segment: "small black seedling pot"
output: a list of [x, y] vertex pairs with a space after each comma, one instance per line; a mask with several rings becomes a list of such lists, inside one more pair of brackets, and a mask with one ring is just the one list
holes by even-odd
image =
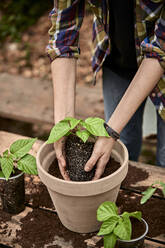
[[4, 211], [13, 214], [17, 214], [24, 210], [25, 208], [24, 202], [25, 198], [24, 176], [24, 175], [23, 171], [22, 173], [21, 171], [20, 173], [16, 175], [11, 177], [7, 180], [6, 179], [1, 177], [0, 180], [0, 208]]
[[115, 248], [143, 248], [144, 246], [144, 241], [145, 237], [148, 232], [148, 225], [146, 221], [142, 218], [141, 224], [142, 222], [142, 227], [146, 226], [145, 227], [145, 230], [143, 234], [141, 236], [134, 239], [128, 240], [117, 240], [117, 242]]

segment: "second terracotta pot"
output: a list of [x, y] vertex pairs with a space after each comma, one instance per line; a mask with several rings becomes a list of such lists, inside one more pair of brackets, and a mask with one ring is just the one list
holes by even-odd
[[79, 182], [68, 181], [62, 180], [51, 175], [48, 172], [49, 167], [55, 158], [55, 153], [53, 145], [49, 145], [44, 143], [39, 150], [37, 156], [37, 166], [39, 175], [41, 180], [47, 187], [59, 217], [63, 225], [72, 231], [80, 233], [87, 233], [96, 231], [99, 229], [100, 225], [96, 218], [96, 212], [99, 205], [105, 201], [114, 201], [115, 203], [119, 191], [120, 185], [126, 176], [128, 169], [128, 153], [126, 148], [121, 141], [117, 141], [115, 145], [111, 155], [116, 161], [120, 162], [121, 166], [117, 171], [110, 175], [101, 179], [95, 181]]

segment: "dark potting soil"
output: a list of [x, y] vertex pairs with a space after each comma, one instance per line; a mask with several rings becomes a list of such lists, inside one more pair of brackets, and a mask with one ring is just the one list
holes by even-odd
[[143, 235], [144, 234], [146, 229], [145, 226], [144, 222], [142, 222], [138, 220], [135, 218], [131, 218], [132, 230], [132, 234], [131, 239], [134, 239], [139, 237]]
[[[76, 136], [71, 135], [67, 138], [66, 143], [66, 148], [65, 146], [66, 155], [67, 171], [71, 180], [74, 181], [90, 181], [94, 177], [95, 171], [95, 167], [89, 172], [84, 171], [84, 167], [91, 155], [93, 150], [94, 144], [93, 142], [87, 142], [85, 143], [80, 139]], [[102, 178], [107, 176], [113, 173], [120, 167], [120, 163], [117, 162], [113, 159], [111, 157], [102, 176]], [[57, 159], [55, 159], [50, 166], [48, 172], [52, 175], [58, 178], [63, 179], [60, 172], [58, 165]]]
[[153, 198], [149, 199], [146, 203], [142, 205], [140, 204], [141, 196], [132, 192], [120, 190], [116, 203], [119, 208], [119, 210], [121, 213], [125, 211], [132, 212], [137, 211], [141, 211], [143, 219], [148, 223], [149, 229], [147, 236], [152, 237], [156, 237], [161, 235], [165, 235], [165, 199], [161, 199]]
[[[110, 159], [103, 174], [101, 178], [105, 177], [115, 172], [120, 166], [121, 165], [112, 158], [110, 158]], [[50, 166], [48, 172], [52, 175], [58, 178], [63, 179], [62, 175], [61, 174], [58, 166], [58, 162], [57, 159], [55, 159]]]
[[[86, 248], [88, 247], [85, 241], [96, 235], [96, 233], [84, 234], [80, 234], [72, 232], [65, 228], [61, 223], [57, 215], [56, 214], [38, 209], [32, 209], [34, 210], [21, 220], [22, 223], [21, 230], [17, 231], [17, 238], [15, 242], [21, 245], [25, 248], [29, 248], [29, 244], [37, 248], [43, 248], [45, 244], [51, 244], [47, 246], [56, 248], [61, 247], [57, 241], [61, 238], [63, 241], [63, 247], [68, 247], [66, 242], [71, 242], [73, 248]], [[152, 199], [147, 202], [147, 206], [141, 206], [139, 202], [140, 200], [140, 196], [132, 193], [128, 195], [125, 192], [121, 191], [119, 195], [117, 200], [117, 204], [120, 208], [121, 212], [126, 211], [133, 211], [137, 210], [142, 211], [143, 218], [146, 220], [149, 226], [149, 233], [146, 235], [150, 237], [155, 237], [162, 234], [165, 234], [165, 225], [164, 227], [165, 219], [165, 202], [158, 199]], [[140, 224], [140, 226], [136, 226], [136, 230], [139, 233], [136, 233], [132, 236], [135, 237], [142, 234], [142, 228]], [[96, 247], [99, 248], [103, 247], [103, 242], [102, 240], [97, 243]]]
[[[145, 232], [146, 228], [144, 222], [140, 221], [135, 218], [130, 218], [132, 226], [132, 232], [131, 239], [135, 239], [142, 236]], [[99, 248], [102, 247], [103, 247], [103, 240], [100, 240], [97, 245], [98, 245]], [[116, 246], [118, 247], [117, 243], [115, 247], [116, 248]], [[138, 246], [139, 248], [142, 246]]]
[[[4, 180], [0, 180], [0, 188], [1, 206], [1, 210], [13, 214], [17, 214], [24, 210], [25, 206], [24, 205], [25, 196], [24, 179], [24, 174], [19, 177], [12, 179], [11, 180], [10, 177], [8, 181]], [[16, 169], [14, 174], [13, 176], [20, 174], [20, 171]]]
[[[93, 237], [97, 233], [87, 234], [83, 234], [83, 235], [72, 232], [66, 229], [61, 223], [57, 215], [53, 213], [37, 209], [33, 209], [33, 212], [29, 213], [25, 218], [21, 219], [22, 225], [22, 229], [19, 231], [17, 231], [17, 240], [16, 242], [26, 248], [32, 247], [34, 243], [36, 248], [42, 248], [46, 244], [50, 243], [50, 246], [57, 248], [62, 247], [57, 244], [52, 243], [56, 240], [55, 236], [63, 237], [65, 241], [72, 241], [72, 248], [87, 248], [87, 245], [84, 241]], [[140, 205], [141, 196], [131, 192], [127, 191], [120, 190], [117, 200], [117, 205], [121, 213], [125, 211], [133, 212], [134, 211], [142, 211], [142, 216], [147, 222], [149, 226], [149, 231], [147, 235], [148, 236], [153, 238], [161, 235], [165, 235], [165, 210], [165, 200], [162, 200], [154, 198], [150, 199], [146, 204]], [[31, 180], [27, 182], [27, 188], [32, 189], [33, 194], [28, 198], [34, 198], [35, 206], [44, 206], [52, 208], [52, 204], [48, 193], [45, 187], [41, 182], [37, 189], [33, 182], [32, 176], [30, 176]], [[10, 220], [11, 215], [4, 212], [0, 210], [0, 224]], [[103, 247], [103, 242], [101, 241], [97, 243], [96, 247], [99, 248]], [[133, 176], [130, 170], [129, 174], [129, 178]], [[138, 173], [140, 173], [139, 170], [144, 171], [138, 168]], [[37, 194], [42, 195], [38, 198]], [[141, 177], [142, 179], [142, 172]]]
[[128, 166], [128, 172], [126, 177], [122, 183], [122, 186], [126, 188], [130, 188], [132, 187], [133, 189], [133, 185], [134, 185], [138, 182], [146, 180], [149, 176], [149, 174], [145, 169], [144, 167], [144, 170], [135, 166], [132, 166], [130, 163]]
[[[134, 189], [140, 191], [138, 192], [142, 192], [146, 190], [150, 185], [146, 186], [138, 186], [135, 184], [145, 180], [149, 177], [149, 173], [144, 169], [139, 168], [130, 164], [128, 166], [128, 172], [126, 177], [123, 181], [121, 185], [121, 187], [123, 187], [129, 189]], [[162, 191], [159, 189], [157, 189], [155, 193], [157, 195], [164, 197]]]
[[[38, 176], [35, 176], [26, 174], [25, 177], [25, 202], [26, 204], [30, 204], [33, 208], [42, 207], [52, 209], [54, 209], [54, 206], [51, 199], [47, 189], [45, 185], [41, 182]], [[37, 180], [34, 179], [37, 178]]]
[[66, 140], [65, 149], [66, 155], [66, 159], [67, 169], [69, 176], [72, 181], [91, 181], [94, 176], [95, 172], [95, 168], [94, 168], [89, 172], [85, 172], [84, 167], [87, 162], [89, 159], [92, 153], [94, 145], [94, 142], [90, 142], [88, 141], [85, 143], [78, 137], [74, 135], [69, 135]]
[[[57, 215], [53, 213], [45, 211], [38, 209], [32, 209], [34, 210], [25, 217], [21, 219], [22, 225], [21, 231], [17, 231], [17, 239], [14, 241], [19, 244], [24, 248], [26, 248], [33, 247], [33, 243], [35, 248], [51, 247], [51, 245], [56, 248], [60, 247], [70, 247], [69, 245], [68, 243], [71, 242], [72, 246], [71, 247], [78, 248], [87, 248], [87, 245], [83, 241], [95, 235], [93, 233], [87, 234], [80, 234], [70, 231], [63, 226], [60, 221]], [[44, 246], [45, 244], [49, 244], [48, 246]], [[63, 242], [63, 246], [62, 245]]]

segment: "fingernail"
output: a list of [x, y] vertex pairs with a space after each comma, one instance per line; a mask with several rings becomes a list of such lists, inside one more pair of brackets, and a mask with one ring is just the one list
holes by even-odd
[[87, 172], [91, 170], [90, 169], [87, 165], [85, 168], [86, 173]]
[[65, 168], [65, 162], [62, 162], [62, 167]]

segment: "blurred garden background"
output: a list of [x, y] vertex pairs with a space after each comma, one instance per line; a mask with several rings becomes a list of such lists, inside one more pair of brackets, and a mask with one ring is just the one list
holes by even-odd
[[[43, 122], [31, 122], [29, 116], [29, 121], [23, 117], [17, 117], [13, 108], [13, 112], [3, 108], [4, 90], [5, 85], [9, 79], [13, 87], [8, 86], [7, 92], [12, 90], [12, 94], [17, 94], [17, 82], [19, 77], [22, 81], [24, 95], [21, 99], [17, 98], [20, 103], [19, 108], [23, 111], [24, 106], [23, 102], [26, 97], [27, 87], [33, 88], [34, 82], [49, 82], [50, 85], [51, 77], [50, 62], [45, 53], [45, 48], [48, 42], [48, 31], [51, 25], [49, 18], [49, 13], [53, 6], [53, 1], [35, 0], [37, 1], [29, 0], [4, 0], [0, 2], [0, 102], [0, 130], [2, 130], [24, 135], [34, 137], [38, 137], [43, 140], [46, 139], [52, 125], [49, 121]], [[86, 14], [80, 34], [80, 41], [81, 53], [80, 58], [78, 61], [78, 70], [77, 83], [79, 90], [77, 93], [77, 112], [79, 117], [87, 117], [90, 115], [104, 117], [103, 106], [103, 100], [101, 86], [101, 71], [98, 77], [97, 84], [94, 88], [92, 85], [92, 81], [93, 77], [91, 67], [91, 48], [92, 16], [87, 7], [86, 10]], [[140, 157], [140, 161], [146, 163], [155, 164], [156, 138], [155, 134], [150, 133], [150, 136], [144, 137], [143, 142], [142, 152]], [[11, 105], [13, 104], [9, 94], [6, 93], [6, 100]], [[35, 90], [34, 95], [37, 99], [37, 93]], [[28, 81], [28, 85], [24, 84]], [[37, 110], [35, 114], [37, 115]]]

